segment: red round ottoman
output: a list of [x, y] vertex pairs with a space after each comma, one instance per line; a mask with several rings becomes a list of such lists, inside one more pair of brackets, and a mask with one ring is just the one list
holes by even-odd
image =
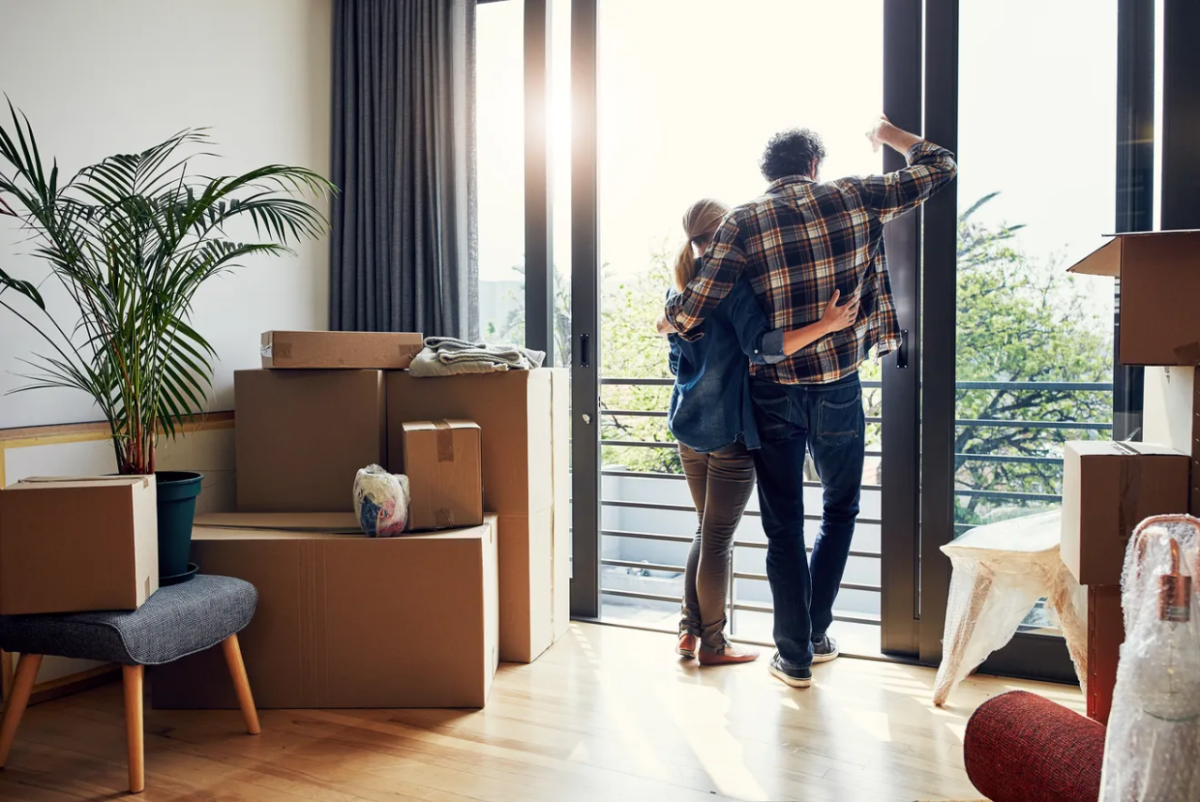
[[999, 695], [980, 706], [969, 721], [964, 741], [964, 758], [968, 776], [979, 792], [995, 802], [1096, 802], [1099, 797], [1105, 735], [1104, 726], [1039, 696], [1020, 691]]

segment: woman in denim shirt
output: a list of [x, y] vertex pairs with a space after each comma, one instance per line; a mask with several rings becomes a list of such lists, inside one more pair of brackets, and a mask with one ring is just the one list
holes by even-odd
[[[760, 447], [749, 391], [749, 359], [763, 364], [777, 362], [827, 335], [853, 325], [858, 313], [857, 301], [838, 308], [836, 291], [819, 322], [796, 330], [771, 329], [745, 277], [703, 324], [703, 336], [692, 343], [670, 333], [669, 367], [676, 378], [670, 401], [668, 425], [679, 444], [682, 465], [700, 522], [688, 556], [684, 581], [684, 595], [677, 654], [690, 658], [698, 656], [702, 666], [749, 662], [757, 658], [758, 652], [732, 645], [724, 634], [726, 600], [733, 538], [754, 486], [754, 465], [750, 450]], [[676, 258], [673, 292], [682, 290], [698, 273], [697, 259], [703, 256], [729, 207], [707, 198], [690, 206], [682, 221], [688, 240]]]

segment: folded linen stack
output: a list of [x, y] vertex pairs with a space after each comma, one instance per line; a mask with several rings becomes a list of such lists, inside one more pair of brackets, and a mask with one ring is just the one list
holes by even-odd
[[474, 373], [488, 373], [512, 370], [529, 370], [541, 367], [546, 355], [542, 352], [511, 345], [490, 345], [446, 337], [430, 337], [425, 340], [423, 349], [414, 359], [409, 369], [413, 377], [432, 377]]

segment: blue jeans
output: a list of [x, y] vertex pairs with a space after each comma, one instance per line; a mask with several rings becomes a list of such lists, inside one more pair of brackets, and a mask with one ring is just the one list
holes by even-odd
[[[754, 380], [751, 389], [762, 449], [754, 451], [763, 527], [768, 540], [766, 568], [774, 602], [774, 640], [785, 667], [808, 668], [813, 660], [812, 639], [824, 634], [833, 621], [832, 610], [846, 565], [859, 509], [865, 449], [865, 423], [861, 386], [857, 374], [827, 385], [786, 385]], [[804, 530], [803, 472], [806, 448], [810, 450], [824, 491], [821, 529], [810, 562], [807, 558]]]

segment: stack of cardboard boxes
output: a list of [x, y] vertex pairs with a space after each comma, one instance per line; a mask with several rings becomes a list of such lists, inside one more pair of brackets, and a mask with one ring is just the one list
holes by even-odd
[[[240, 638], [250, 680], [260, 707], [482, 707], [499, 660], [531, 662], [566, 631], [568, 620], [567, 378], [565, 371], [543, 370], [413, 380], [405, 369], [422, 344], [420, 334], [271, 332], [263, 336], [263, 369], [235, 373], [238, 514], [199, 517], [193, 538], [193, 559], [205, 573], [238, 576], [258, 586], [259, 612]], [[358, 470], [373, 463], [409, 476], [410, 485], [409, 531], [400, 537], [372, 539], [362, 534], [353, 513], [353, 483]], [[158, 669], [153, 677], [153, 705], [165, 708], [235, 708], [237, 699], [219, 679], [218, 655], [201, 654]]]
[[1106, 723], [1111, 706], [1120, 646], [1124, 638], [1120, 585], [1126, 548], [1135, 526], [1151, 515], [1189, 512], [1200, 516], [1200, 403], [1196, 373], [1200, 360], [1200, 318], [1193, 309], [1200, 294], [1200, 231], [1120, 235], [1071, 269], [1074, 273], [1114, 277], [1120, 280], [1120, 320], [1118, 354], [1122, 365], [1146, 367], [1142, 442], [1087, 442], [1066, 444], [1064, 467], [1062, 559], [1088, 593], [1088, 715]]

